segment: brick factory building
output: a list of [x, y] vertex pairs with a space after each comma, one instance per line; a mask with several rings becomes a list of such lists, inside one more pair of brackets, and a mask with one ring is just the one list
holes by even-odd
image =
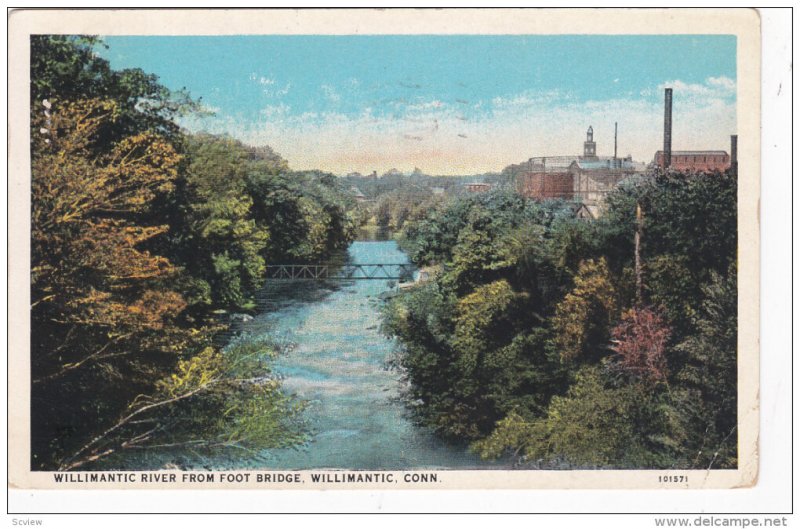
[[[601, 213], [606, 195], [625, 179], [647, 171], [645, 164], [634, 162], [630, 156], [623, 158], [617, 157], [617, 128], [615, 123], [614, 157], [601, 157], [597, 155], [596, 143], [593, 138], [593, 127], [588, 128], [582, 156], [560, 156], [531, 158], [526, 162], [506, 168], [514, 177], [518, 191], [523, 195], [534, 200], [561, 199], [571, 200], [580, 206], [578, 210], [584, 217], [588, 214], [595, 217]], [[689, 172], [737, 171], [738, 139], [736, 135], [731, 136], [731, 154], [721, 150], [672, 151], [672, 88], [665, 88], [663, 149], [656, 152], [651, 166]]]
[[634, 163], [631, 157], [622, 158], [597, 156], [592, 127], [588, 127], [583, 156], [561, 156], [532, 158], [521, 166], [522, 170], [517, 173], [516, 182], [518, 191], [525, 196], [536, 200], [557, 199], [575, 200], [583, 204], [584, 208], [594, 216], [599, 214], [605, 195], [610, 191], [623, 179], [644, 169], [643, 165]]
[[[731, 164], [730, 156], [726, 151], [672, 151], [670, 158], [669, 168], [679, 171], [706, 172], [718, 171], [722, 172], [730, 168]], [[654, 157], [653, 164], [658, 167], [664, 167], [664, 151], [658, 150]]]
[[735, 134], [731, 136], [731, 155], [724, 151], [718, 150], [672, 151], [672, 118], [673, 92], [672, 88], [665, 88], [664, 109], [664, 124], [663, 149], [656, 152], [654, 156], [652, 166], [664, 169], [668, 168], [679, 171], [692, 172], [709, 172], [718, 171], [722, 172], [732, 168], [735, 174], [737, 167], [737, 144], [738, 138]]
[[518, 191], [526, 197], [540, 200], [561, 198], [565, 199], [569, 199], [573, 198], [574, 192], [574, 175], [568, 171], [564, 172], [529, 171], [521, 174], [517, 181]]
[[636, 164], [630, 156], [625, 158], [600, 159], [593, 161], [580, 160], [573, 163], [570, 168], [571, 172], [574, 176], [574, 188], [573, 199], [584, 204], [589, 211], [595, 216], [599, 214], [606, 195], [612, 190], [623, 180], [633, 175], [644, 171], [644, 164]]

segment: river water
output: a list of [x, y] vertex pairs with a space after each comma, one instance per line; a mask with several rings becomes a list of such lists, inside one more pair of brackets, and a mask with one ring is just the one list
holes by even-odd
[[[265, 334], [293, 346], [274, 360], [274, 371], [282, 377], [284, 390], [308, 402], [304, 417], [310, 432], [310, 443], [300, 448], [269, 450], [251, 454], [234, 453], [206, 458], [198, 454], [151, 454], [137, 461], [136, 466], [157, 467], [171, 462], [190, 467], [216, 470], [236, 468], [289, 469], [338, 468], [373, 470], [404, 469], [453, 469], [486, 468], [491, 466], [464, 448], [447, 445], [411, 422], [401, 398], [402, 383], [400, 374], [388, 365], [397, 351], [397, 343], [380, 334], [380, 295], [397, 287], [388, 280], [358, 280], [349, 282], [277, 281], [267, 284], [258, 295], [259, 312], [252, 320], [238, 324], [234, 331], [254, 340]], [[348, 260], [356, 264], [409, 262], [394, 240], [382, 241], [356, 241], [348, 249]]]

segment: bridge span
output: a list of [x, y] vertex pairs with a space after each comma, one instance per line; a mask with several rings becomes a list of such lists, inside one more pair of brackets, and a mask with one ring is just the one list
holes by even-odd
[[266, 265], [266, 279], [271, 280], [409, 280], [413, 278], [416, 267], [409, 263], [382, 263], [378, 264], [289, 264]]

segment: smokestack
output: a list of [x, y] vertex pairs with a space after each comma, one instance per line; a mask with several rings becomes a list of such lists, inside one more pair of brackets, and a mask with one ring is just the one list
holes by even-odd
[[665, 88], [665, 95], [664, 119], [663, 158], [663, 168], [667, 168], [671, 165], [672, 129], [672, 88]]
[[738, 172], [738, 135], [731, 135], [730, 160], [731, 165], [730, 168], [732, 174], [737, 176]]
[[618, 159], [617, 158], [617, 122], [615, 122], [615, 126], [614, 143], [614, 160]]

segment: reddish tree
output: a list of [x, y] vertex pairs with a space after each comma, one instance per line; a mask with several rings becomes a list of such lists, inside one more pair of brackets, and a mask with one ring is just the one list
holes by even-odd
[[612, 330], [612, 348], [619, 356], [619, 365], [623, 370], [652, 383], [667, 380], [667, 366], [665, 350], [671, 331], [660, 315], [650, 308], [644, 307], [634, 307], [624, 313], [621, 322]]

